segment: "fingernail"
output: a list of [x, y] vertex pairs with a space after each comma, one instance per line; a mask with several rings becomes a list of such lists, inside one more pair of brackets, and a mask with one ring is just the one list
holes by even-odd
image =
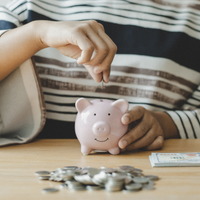
[[123, 140], [122, 143], [122, 148], [125, 148], [127, 145], [128, 144], [126, 140]]
[[129, 122], [129, 117], [125, 116], [123, 119], [124, 124], [128, 124]]

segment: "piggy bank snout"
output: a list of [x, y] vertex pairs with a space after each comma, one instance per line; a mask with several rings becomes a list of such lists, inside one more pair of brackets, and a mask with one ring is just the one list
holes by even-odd
[[110, 131], [111, 129], [109, 124], [103, 121], [98, 121], [100, 122], [96, 122], [93, 126], [92, 129], [94, 134], [98, 136], [106, 136], [110, 134]]

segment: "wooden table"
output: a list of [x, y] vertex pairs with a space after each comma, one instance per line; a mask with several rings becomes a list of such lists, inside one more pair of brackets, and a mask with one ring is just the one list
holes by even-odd
[[[172, 167], [152, 168], [149, 159], [150, 151], [143, 151], [131, 153], [125, 153], [118, 155], [112, 155], [103, 153], [94, 155], [83, 156], [80, 151], [80, 143], [76, 140], [51, 140], [37, 140], [28, 144], [11, 146], [4, 147], [0, 149], [0, 200], [30, 200], [57, 199], [61, 200], [63, 199], [78, 200], [82, 199], [91, 200], [105, 200], [109, 199], [120, 200], [126, 199], [149, 200], [173, 200], [177, 199], [186, 200], [200, 199], [200, 167]], [[57, 193], [44, 194], [41, 192], [43, 188], [50, 187], [56, 187], [61, 183], [49, 181], [40, 181], [34, 173], [39, 170], [47, 170], [52, 171], [60, 167], [69, 166], [87, 167], [87, 166], [98, 168], [102, 166], [109, 167], [117, 167], [121, 165], [129, 165], [143, 169], [144, 175], [151, 174], [157, 175], [161, 178], [156, 183], [156, 190], [142, 190], [138, 192], [127, 193], [119, 192], [107, 192], [103, 190], [91, 192], [89, 191], [81, 191], [73, 192], [68, 189], [62, 189]], [[173, 140], [167, 140], [162, 150], [156, 152], [200, 152], [200, 140], [198, 139], [192, 140], [175, 139]]]

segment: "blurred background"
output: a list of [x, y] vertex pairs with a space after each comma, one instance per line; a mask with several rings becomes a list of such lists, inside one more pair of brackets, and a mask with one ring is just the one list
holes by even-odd
[[4, 6], [12, 1], [13, 0], [0, 0], [0, 5], [3, 6]]

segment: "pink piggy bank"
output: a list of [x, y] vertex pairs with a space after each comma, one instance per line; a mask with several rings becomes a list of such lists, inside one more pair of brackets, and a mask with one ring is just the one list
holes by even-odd
[[121, 99], [114, 101], [103, 99], [98, 99], [90, 101], [84, 98], [81, 98], [76, 101], [76, 108], [78, 112], [75, 123], [75, 129], [76, 135], [81, 145], [81, 152], [85, 155], [89, 154], [93, 150], [109, 151], [112, 154], [119, 154], [120, 150], [118, 146], [118, 142], [121, 137], [127, 132], [128, 126], [121, 123], [121, 118], [128, 109], [129, 105], [127, 101], [123, 99]]

